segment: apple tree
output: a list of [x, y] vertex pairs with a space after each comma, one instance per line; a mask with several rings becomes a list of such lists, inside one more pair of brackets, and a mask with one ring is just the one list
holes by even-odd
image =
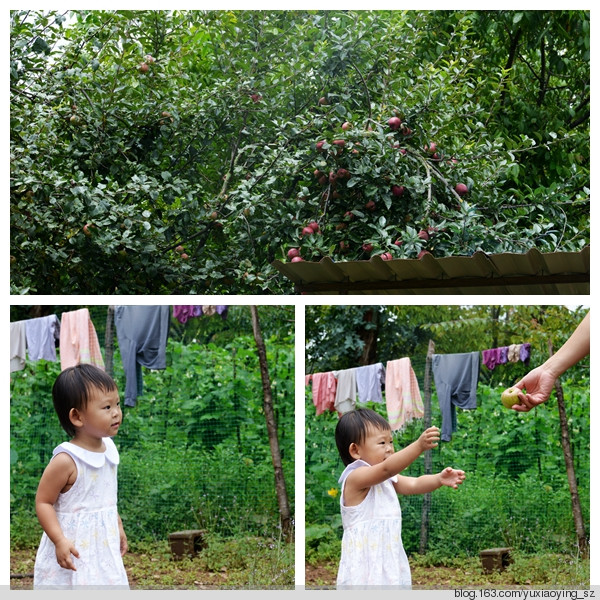
[[11, 21], [11, 293], [287, 293], [292, 288], [270, 265], [273, 260], [363, 259], [379, 252], [386, 258], [416, 257], [426, 251], [441, 256], [485, 251], [576, 250], [589, 243], [589, 13], [584, 11], [359, 11], [78, 11], [12, 11]]

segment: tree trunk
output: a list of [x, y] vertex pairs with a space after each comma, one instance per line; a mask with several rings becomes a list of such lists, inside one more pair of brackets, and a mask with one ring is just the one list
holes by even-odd
[[273, 406], [270, 380], [267, 361], [266, 348], [263, 340], [256, 306], [250, 306], [253, 331], [258, 353], [263, 390], [263, 408], [265, 416], [274, 471], [276, 492], [277, 496], [283, 534], [286, 541], [291, 541], [293, 536], [292, 521], [282, 465]]
[[370, 307], [366, 310], [363, 316], [363, 321], [365, 324], [359, 331], [360, 336], [364, 343], [361, 357], [358, 364], [362, 366], [372, 364], [376, 362], [377, 350], [378, 326], [378, 309]]
[[[582, 556], [587, 558], [589, 551], [579, 497], [570, 440], [562, 386], [558, 378], [555, 383], [555, 388], [560, 419], [561, 435], [561, 442], [564, 456], [567, 475], [571, 496], [572, 509], [579, 549]], [[553, 352], [552, 342], [549, 340], [549, 355], [552, 356]]]
[[[431, 386], [432, 364], [432, 357], [435, 350], [435, 345], [433, 340], [429, 340], [428, 350], [426, 360], [424, 380], [424, 429], [431, 427]], [[426, 493], [423, 497], [419, 553], [423, 554], [426, 552], [428, 543], [428, 534], [429, 516], [431, 504], [431, 493]], [[426, 451], [424, 456], [425, 466], [425, 474], [431, 474], [432, 470], [432, 460], [431, 451]]]
[[105, 356], [104, 360], [106, 373], [113, 378], [114, 370], [114, 305], [109, 305], [107, 309], [107, 314], [105, 334]]

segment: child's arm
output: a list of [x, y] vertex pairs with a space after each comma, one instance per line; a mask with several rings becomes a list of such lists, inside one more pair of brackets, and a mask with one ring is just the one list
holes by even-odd
[[120, 538], [120, 548], [121, 556], [124, 556], [128, 549], [128, 545], [127, 538], [125, 533], [120, 515], [118, 515], [118, 522]]
[[418, 440], [401, 450], [391, 455], [382, 462], [372, 466], [358, 468], [351, 472], [346, 480], [345, 489], [345, 497], [352, 495], [358, 491], [360, 496], [365, 496], [369, 488], [396, 475], [409, 466], [421, 453], [438, 445], [440, 434], [439, 430], [436, 426], [426, 429]]
[[455, 489], [465, 480], [465, 475], [464, 471], [447, 467], [440, 473], [415, 477], [410, 477], [398, 475], [398, 480], [394, 485], [397, 492], [403, 495], [411, 495], [428, 493], [443, 486], [447, 486]]
[[46, 468], [41, 478], [36, 495], [36, 511], [40, 524], [50, 539], [55, 544], [57, 561], [60, 566], [66, 569], [76, 570], [71, 558], [71, 554], [79, 559], [79, 553], [71, 541], [65, 538], [57, 518], [54, 506], [61, 491], [69, 489], [77, 478], [77, 470], [75, 464], [70, 456], [65, 453], [59, 453], [52, 459]]

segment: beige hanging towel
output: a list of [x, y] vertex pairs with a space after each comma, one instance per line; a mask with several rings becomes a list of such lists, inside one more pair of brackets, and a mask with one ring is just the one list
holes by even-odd
[[387, 361], [385, 383], [385, 391], [388, 420], [392, 430], [399, 430], [410, 421], [415, 418], [422, 418], [424, 414], [424, 408], [416, 376], [409, 357]]

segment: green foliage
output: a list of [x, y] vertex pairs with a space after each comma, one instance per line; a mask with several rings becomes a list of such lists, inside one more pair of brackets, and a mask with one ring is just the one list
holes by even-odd
[[[483, 251], [578, 250], [589, 243], [589, 11], [98, 11], [11, 11], [11, 292], [16, 293], [286, 293], [291, 289], [270, 264], [290, 247], [300, 247], [304, 258], [362, 259], [364, 242], [398, 257], [414, 257], [426, 249], [438, 257]], [[319, 222], [321, 233], [300, 237], [300, 230], [311, 221]], [[392, 131], [387, 123], [396, 114], [404, 126]], [[454, 190], [457, 182], [469, 186], [463, 199]], [[406, 188], [401, 197], [391, 194], [392, 184]], [[327, 176], [322, 183], [313, 175], [316, 168]], [[342, 167], [351, 175], [331, 178]], [[436, 153], [424, 148], [435, 141]], [[315, 144], [326, 141], [320, 153]]]

